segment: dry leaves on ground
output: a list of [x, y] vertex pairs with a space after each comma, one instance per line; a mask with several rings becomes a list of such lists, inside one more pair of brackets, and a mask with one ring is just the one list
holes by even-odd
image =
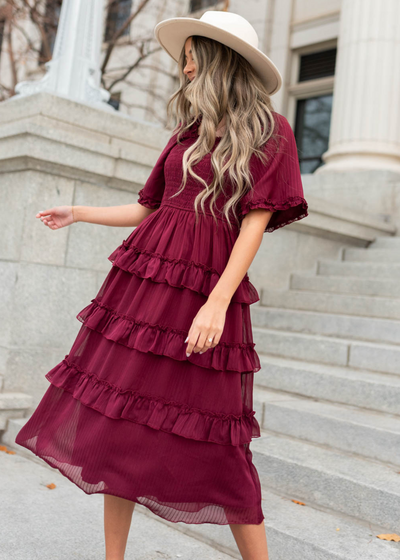
[[9, 454], [16, 454], [16, 452], [8, 449], [5, 445], [0, 445], [0, 451], [3, 451]]
[[400, 536], [396, 534], [381, 534], [376, 537], [382, 540], [392, 541], [396, 542], [400, 542]]

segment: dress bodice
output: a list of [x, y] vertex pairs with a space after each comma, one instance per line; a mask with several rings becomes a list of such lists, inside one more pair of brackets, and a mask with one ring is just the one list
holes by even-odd
[[[186, 149], [195, 142], [198, 135], [198, 120], [182, 137], [180, 144], [176, 143], [169, 152], [164, 164], [164, 169], [165, 185], [162, 199], [161, 206], [167, 206], [195, 212], [194, 207], [194, 202], [197, 195], [204, 190], [204, 185], [188, 173], [185, 187], [180, 193], [176, 195], [179, 190], [183, 178], [182, 157]], [[203, 179], [205, 180], [208, 185], [212, 183], [213, 173], [211, 161], [212, 154], [222, 137], [217, 137], [214, 145], [210, 152], [205, 155], [201, 161], [192, 166], [193, 171]], [[225, 187], [226, 194], [222, 193], [217, 199], [214, 206], [214, 212], [218, 220], [227, 221], [223, 213], [223, 209], [224, 205], [231, 195], [231, 188], [228, 183]], [[211, 196], [205, 202], [205, 215], [212, 217], [210, 206]], [[204, 215], [199, 203], [198, 205], [199, 213]]]

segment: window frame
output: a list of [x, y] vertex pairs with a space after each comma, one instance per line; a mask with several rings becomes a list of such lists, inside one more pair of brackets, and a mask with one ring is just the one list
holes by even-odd
[[335, 75], [327, 77], [320, 78], [299, 82], [298, 79], [300, 67], [300, 58], [302, 55], [309, 54], [333, 48], [337, 48], [337, 39], [332, 39], [327, 41], [316, 43], [299, 48], [292, 51], [289, 85], [287, 87], [287, 119], [295, 131], [297, 102], [301, 100], [329, 94], [334, 95], [334, 89]]

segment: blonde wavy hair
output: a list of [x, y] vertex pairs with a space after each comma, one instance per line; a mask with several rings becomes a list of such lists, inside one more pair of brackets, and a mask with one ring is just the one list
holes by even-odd
[[[223, 212], [231, 228], [230, 211], [239, 226], [239, 221], [236, 214], [236, 207], [239, 201], [252, 186], [252, 178], [249, 167], [250, 158], [254, 154], [265, 161], [269, 159], [262, 148], [271, 138], [275, 138], [274, 131], [275, 124], [271, 99], [260, 79], [248, 61], [238, 53], [224, 44], [209, 38], [193, 35], [191, 43], [191, 47], [196, 66], [196, 78], [192, 81], [182, 72], [185, 67], [185, 47], [183, 47], [178, 64], [179, 69], [180, 87], [170, 98], [167, 105], [167, 120], [169, 124], [172, 117], [179, 123], [174, 129], [179, 145], [182, 134], [188, 130], [201, 115], [202, 119], [201, 132], [197, 140], [183, 153], [183, 179], [178, 192], [172, 196], [180, 195], [186, 185], [188, 174], [204, 185], [204, 189], [197, 195], [194, 204], [197, 224], [198, 216], [198, 204], [205, 213], [205, 201], [211, 196], [210, 207], [212, 215], [218, 224], [214, 209], [215, 201], [225, 189], [225, 173], [228, 173], [232, 187], [232, 195], [224, 205]], [[216, 129], [226, 113], [226, 130], [211, 155], [211, 163], [214, 175], [210, 186], [191, 168], [211, 151], [216, 141]]]

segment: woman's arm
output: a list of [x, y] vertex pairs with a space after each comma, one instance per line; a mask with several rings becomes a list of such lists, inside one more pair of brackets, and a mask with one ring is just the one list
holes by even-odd
[[[226, 312], [232, 297], [245, 275], [261, 244], [265, 229], [273, 213], [264, 209], [253, 209], [243, 218], [240, 232], [231, 252], [228, 262], [220, 278], [208, 297], [207, 301], [200, 309], [193, 321], [188, 334], [188, 343], [186, 351], [188, 357], [192, 351], [202, 353], [208, 349], [216, 346], [220, 340], [225, 322]], [[209, 342], [209, 338], [214, 339]]]
[[116, 227], [137, 227], [147, 216], [156, 211], [156, 209], [150, 209], [137, 203], [132, 204], [106, 207], [73, 206], [73, 210], [74, 222], [84, 222]]
[[41, 211], [36, 214], [36, 218], [40, 218], [43, 224], [54, 230], [67, 226], [79, 221], [117, 227], [137, 227], [145, 218], [156, 210], [145, 207], [138, 203], [128, 204], [128, 205], [105, 207], [73, 206], [61, 206], [55, 207]]

